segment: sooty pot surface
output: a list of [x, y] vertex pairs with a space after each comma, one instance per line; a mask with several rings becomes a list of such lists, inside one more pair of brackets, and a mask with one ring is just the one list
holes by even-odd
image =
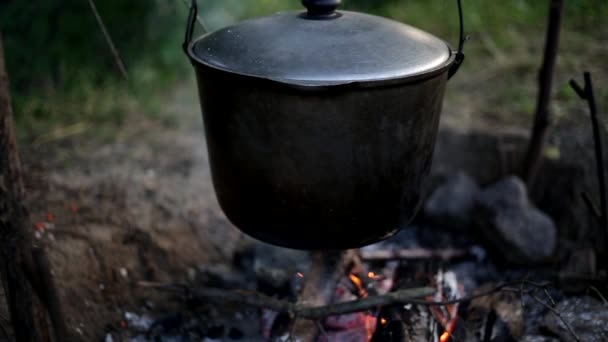
[[463, 58], [461, 47], [455, 52], [443, 41], [419, 29], [387, 19], [360, 13], [335, 10], [340, 0], [303, 0], [308, 12], [288, 12], [251, 20], [207, 34], [192, 41], [192, 30], [197, 11], [193, 1], [184, 48], [195, 68], [204, 121], [213, 182], [220, 205], [232, 223], [247, 234], [272, 244], [301, 249], [347, 249], [369, 244], [391, 236], [410, 221], [418, 209], [424, 182], [429, 172], [446, 82], [454, 74]]
[[429, 79], [410, 83], [371, 88], [348, 86], [319, 91], [298, 89], [270, 81], [265, 82], [238, 75], [231, 75], [201, 66], [197, 74], [214, 185], [220, 205], [230, 220], [243, 231], [259, 239], [281, 246], [303, 249], [342, 249], [369, 244], [392, 235], [412, 218], [419, 204], [421, 185], [429, 171], [447, 75], [442, 73]]

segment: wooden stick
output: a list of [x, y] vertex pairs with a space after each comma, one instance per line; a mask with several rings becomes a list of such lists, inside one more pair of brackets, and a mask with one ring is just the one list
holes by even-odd
[[537, 302], [543, 306], [551, 312], [559, 319], [560, 319], [566, 328], [572, 336], [577, 342], [581, 342], [581, 340], [575, 332], [571, 325], [568, 322], [559, 311], [554, 308], [554, 306], [549, 305], [534, 295], [530, 296]]
[[589, 72], [584, 72], [584, 79], [585, 83], [584, 88], [580, 87], [575, 80], [571, 80], [570, 84], [573, 89], [579, 96], [579, 97], [587, 102], [589, 109], [593, 135], [596, 163], [596, 168], [598, 180], [600, 196], [600, 207], [598, 211], [594, 204], [588, 196], [584, 197], [585, 202], [598, 219], [605, 236], [605, 243], [604, 248], [599, 248], [604, 251], [608, 244], [608, 200], [606, 194], [606, 185], [604, 163], [603, 147], [596, 103], [591, 75]]
[[184, 285], [171, 283], [161, 283], [141, 281], [137, 284], [142, 287], [189, 294], [191, 297], [222, 305], [232, 303], [268, 309], [312, 320], [316, 320], [332, 316], [364, 311], [382, 306], [405, 304], [412, 304], [430, 306], [446, 306], [459, 303], [467, 303], [475, 299], [491, 295], [501, 291], [528, 294], [552, 285], [552, 282], [536, 282], [524, 279], [500, 284], [491, 289], [469, 296], [450, 300], [436, 301], [421, 299], [435, 294], [436, 289], [428, 287], [415, 288], [400, 290], [381, 295], [372, 296], [362, 299], [322, 306], [312, 306], [300, 303], [293, 303], [267, 296], [256, 291], [236, 290], [230, 290], [204, 287], [191, 289]]
[[361, 259], [365, 261], [378, 261], [401, 260], [435, 259], [439, 259], [445, 261], [463, 257], [469, 255], [468, 251], [464, 249], [452, 249], [454, 248], [439, 249], [411, 248], [411, 249], [388, 250], [360, 251]]
[[549, 105], [551, 94], [552, 82], [559, 42], [561, 22], [564, 4], [564, 0], [550, 0], [550, 7], [548, 19], [548, 28], [546, 34], [546, 38], [542, 65], [538, 77], [538, 92], [534, 123], [532, 128], [531, 135], [523, 165], [522, 176], [530, 188], [533, 182], [541, 162], [547, 130], [551, 122]]
[[129, 79], [127, 71], [123, 61], [101, 17], [99, 13], [95, 4], [94, 0], [88, 0], [89, 5], [93, 14], [104, 37], [110, 49], [115, 62], [123, 78], [128, 81]]
[[[377, 308], [381, 306], [413, 303], [427, 303], [422, 298], [431, 295], [435, 293], [435, 289], [428, 287], [423, 287], [419, 288], [404, 289], [382, 295], [372, 296], [362, 299], [326, 305], [319, 306], [306, 303], [293, 303], [267, 296], [255, 291], [233, 290], [229, 290], [213, 288], [198, 288], [194, 289], [190, 292], [193, 297], [199, 299], [204, 299], [210, 302], [224, 305], [227, 303], [233, 303], [264, 308], [310, 320], [316, 320], [332, 316], [364, 311]], [[139, 286], [179, 292], [185, 290], [181, 286], [144, 282], [140, 282]], [[429, 305], [442, 304], [438, 303], [429, 302]]]

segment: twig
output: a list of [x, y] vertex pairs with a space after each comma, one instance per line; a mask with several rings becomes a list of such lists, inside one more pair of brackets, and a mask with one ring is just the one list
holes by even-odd
[[382, 306], [400, 304], [405, 304], [417, 298], [421, 298], [430, 295], [434, 293], [434, 289], [423, 287], [396, 291], [384, 295], [380, 295], [351, 301], [332, 304], [324, 306], [312, 306], [305, 304], [295, 304], [277, 300], [264, 296], [233, 292], [230, 296], [224, 291], [215, 291], [215, 289], [199, 289], [194, 292], [195, 297], [204, 298], [213, 301], [230, 301], [257, 306], [266, 307], [272, 310], [280, 312], [286, 312], [299, 317], [313, 320], [331, 316], [364, 311]]
[[320, 320], [316, 320], [315, 322], [318, 329], [322, 337], [324, 337], [327, 341], [328, 339], [328, 337], [327, 332], [323, 326]]
[[378, 261], [401, 260], [435, 259], [439, 259], [445, 261], [463, 257], [470, 253], [464, 249], [455, 249], [451, 248], [445, 249], [436, 249], [414, 248], [410, 249], [388, 250], [363, 251], [360, 251], [361, 259], [365, 261]]
[[[264, 308], [283, 313], [287, 313], [293, 316], [314, 320], [331, 316], [363, 311], [386, 305], [405, 304], [412, 302], [416, 298], [421, 298], [430, 295], [434, 293], [435, 289], [424, 287], [422, 288], [406, 289], [368, 298], [333, 304], [322, 306], [314, 306], [306, 304], [297, 304], [267, 296], [254, 291], [234, 290], [228, 290], [213, 288], [199, 288], [188, 291], [194, 298], [205, 299], [210, 302], [224, 304], [228, 302]], [[173, 284], [162, 284], [147, 282], [139, 282], [140, 286], [163, 290], [176, 291], [183, 291], [184, 286]]]
[[589, 194], [586, 192], [582, 192], [581, 195], [582, 198], [587, 207], [595, 219], [597, 219], [599, 223], [601, 220], [601, 214], [599, 210], [596, 205], [595, 205], [591, 199]]
[[129, 79], [127, 71], [122, 59], [100, 15], [95, 4], [94, 0], [88, 0], [91, 9], [108, 45], [114, 58], [114, 60], [121, 74], [125, 80]]
[[589, 288], [587, 289], [594, 291], [602, 300], [605, 305], [608, 305], [608, 301], [598, 289], [594, 286], [589, 286]]
[[[590, 72], [584, 72], [584, 79], [585, 83], [584, 88], [580, 87], [575, 80], [570, 80], [570, 85], [580, 98], [587, 101], [589, 109], [594, 141], [597, 174], [599, 186], [600, 196], [599, 220], [602, 229], [604, 230], [606, 246], [608, 246], [608, 201], [606, 195], [606, 185], [604, 164], [603, 149], [601, 138], [600, 125], [598, 117], [597, 109], [592, 80]], [[595, 208], [590, 198], [585, 200], [588, 206]], [[594, 212], [598, 212], [596, 208]]]
[[553, 298], [548, 291], [549, 290], [545, 287], [544, 286], [543, 290], [546, 296], [549, 300], [551, 303], [551, 304], [553, 307], [557, 305]]
[[562, 321], [566, 328], [571, 334], [576, 341], [579, 342], [581, 341], [577, 334], [575, 333], [573, 329], [570, 325], [561, 314], [561, 313], [550, 305], [546, 303], [537, 297], [533, 295], [531, 297], [537, 302], [542, 305], [550, 311], [557, 317]]
[[529, 187], [532, 184], [540, 164], [548, 127], [551, 121], [550, 116], [549, 102], [550, 102], [553, 73], [555, 65], [559, 42], [560, 30], [562, 16], [564, 4], [564, 0], [551, 0], [548, 21], [548, 27], [547, 31], [542, 65], [538, 77], [538, 84], [539, 84], [534, 123], [523, 166], [522, 175]]
[[[181, 292], [189, 295], [194, 298], [201, 299], [220, 304], [235, 303], [257, 307], [265, 308], [275, 311], [313, 320], [331, 316], [364, 311], [382, 306], [402, 304], [413, 304], [431, 306], [444, 306], [459, 303], [469, 302], [475, 299], [493, 294], [500, 291], [520, 292], [520, 289], [511, 287], [522, 283], [537, 288], [542, 288], [552, 284], [548, 282], [539, 283], [526, 280], [519, 280], [512, 282], [504, 283], [494, 288], [471, 296], [445, 301], [432, 301], [419, 299], [434, 294], [436, 289], [425, 287], [400, 290], [382, 295], [372, 296], [362, 299], [322, 306], [315, 306], [304, 304], [296, 304], [267, 296], [255, 291], [235, 290], [229, 290], [214, 288], [198, 288], [191, 290], [185, 285], [169, 283], [139, 282], [139, 286], [175, 292]], [[527, 293], [531, 291], [522, 291]]]
[[564, 324], [571, 334], [572, 334], [576, 341], [581, 341], [576, 334], [573, 329], [569, 324], [563, 317], [560, 312], [555, 309], [556, 303], [553, 298], [550, 294], [547, 288], [547, 284], [537, 284], [537, 288], [542, 290], [551, 303], [551, 305], [546, 303], [537, 297], [533, 294], [530, 295], [534, 300], [542, 305], [549, 310], [559, 318]]

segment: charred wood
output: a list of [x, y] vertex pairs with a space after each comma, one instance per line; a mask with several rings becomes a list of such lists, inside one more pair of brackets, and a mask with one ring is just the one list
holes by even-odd
[[[299, 305], [323, 306], [331, 303], [334, 298], [335, 291], [338, 283], [345, 273], [345, 268], [349, 262], [348, 259], [352, 259], [352, 251], [343, 252], [339, 251], [317, 251], [312, 253], [312, 265], [306, 277], [306, 281], [298, 302]], [[303, 317], [301, 313], [297, 314], [291, 332], [292, 337], [296, 339], [304, 342], [308, 341], [312, 342], [316, 340], [320, 332], [316, 323], [306, 319], [298, 319], [299, 316]]]

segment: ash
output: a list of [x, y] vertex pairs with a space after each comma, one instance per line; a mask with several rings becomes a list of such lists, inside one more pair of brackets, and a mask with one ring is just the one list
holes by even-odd
[[[318, 330], [317, 341], [604, 341], [608, 335], [606, 324], [597, 324], [597, 320], [608, 320], [608, 305], [604, 304], [600, 290], [590, 291], [591, 285], [579, 281], [583, 274], [573, 275], [572, 270], [588, 272], [588, 253], [572, 253], [570, 258], [560, 260], [560, 271], [555, 271], [558, 258], [558, 226], [546, 213], [532, 205], [526, 187], [517, 177], [509, 176], [484, 186], [479, 185], [465, 173], [459, 172], [439, 183], [425, 203], [420, 215], [399, 233], [387, 240], [356, 250], [356, 260], [336, 285], [333, 302], [353, 301], [402, 289], [430, 286], [436, 289], [436, 294], [425, 298], [429, 303], [469, 299], [445, 305], [390, 305], [366, 311], [327, 317], [316, 322]], [[255, 291], [279, 299], [295, 302], [300, 299], [302, 289], [314, 268], [309, 252], [297, 251], [272, 246], [245, 238], [240, 247], [235, 249], [231, 264], [200, 268], [192, 272], [185, 291], [166, 299], [173, 302], [172, 311], [159, 310], [155, 303], [149, 303], [136, 312], [125, 312], [121, 330], [108, 332], [106, 341], [284, 341], [300, 340], [293, 333], [294, 317], [264, 308], [256, 308], [228, 302], [220, 305], [190, 296], [187, 289], [206, 287]]]

